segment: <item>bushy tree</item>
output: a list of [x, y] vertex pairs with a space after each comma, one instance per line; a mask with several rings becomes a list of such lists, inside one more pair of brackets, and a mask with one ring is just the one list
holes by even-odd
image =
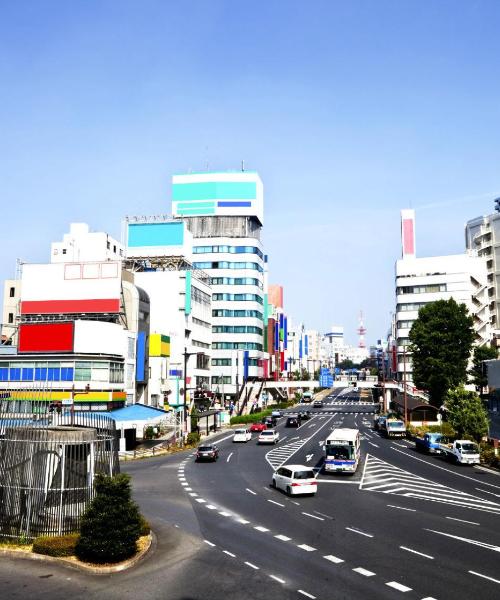
[[133, 556], [136, 552], [136, 543], [141, 534], [142, 520], [138, 507], [131, 499], [130, 477], [126, 474], [119, 474], [111, 477], [99, 473], [95, 478], [95, 489], [96, 495], [83, 515], [81, 525], [80, 538], [76, 546], [76, 556], [82, 560], [97, 563], [117, 562]]
[[473, 362], [472, 367], [469, 373], [472, 383], [477, 387], [479, 392], [488, 385], [487, 374], [482, 361], [489, 360], [498, 358], [498, 352], [497, 348], [490, 346], [475, 346], [473, 354]]
[[488, 432], [488, 415], [481, 399], [476, 392], [465, 390], [464, 387], [459, 387], [449, 391], [446, 396], [445, 405], [447, 409], [447, 419], [454, 429], [459, 438], [471, 438], [479, 442]]
[[413, 370], [413, 378], [416, 386], [429, 392], [431, 405], [439, 407], [442, 403], [448, 390], [456, 387], [466, 382], [467, 376], [467, 366], [474, 338], [473, 325], [473, 320], [464, 304], [459, 304], [453, 299], [432, 302], [420, 308], [417, 319], [413, 324], [409, 334], [410, 345], [408, 349], [412, 356]]

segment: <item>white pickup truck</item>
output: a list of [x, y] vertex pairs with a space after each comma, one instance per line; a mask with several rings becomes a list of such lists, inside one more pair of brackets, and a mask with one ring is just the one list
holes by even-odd
[[478, 447], [475, 443], [470, 440], [457, 440], [452, 443], [444, 444], [446, 443], [438, 443], [439, 450], [449, 459], [461, 464], [480, 464], [480, 455]]

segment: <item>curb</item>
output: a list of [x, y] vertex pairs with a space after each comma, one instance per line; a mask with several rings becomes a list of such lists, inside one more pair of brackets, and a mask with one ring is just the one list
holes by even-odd
[[6, 556], [10, 558], [17, 558], [40, 561], [48, 563], [59, 564], [84, 572], [100, 575], [116, 573], [130, 569], [145, 558], [148, 553], [156, 548], [157, 540], [153, 531], [151, 530], [146, 548], [141, 551], [133, 557], [116, 565], [106, 566], [101, 566], [80, 562], [64, 557], [53, 557], [35, 553], [4, 549], [0, 549], [0, 556]]

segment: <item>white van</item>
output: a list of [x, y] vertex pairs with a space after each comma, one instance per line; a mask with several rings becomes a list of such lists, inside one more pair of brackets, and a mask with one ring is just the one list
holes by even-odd
[[288, 495], [311, 494], [315, 494], [317, 490], [317, 483], [313, 469], [310, 467], [302, 465], [286, 465], [277, 469], [273, 475], [272, 480], [272, 488], [284, 490]]
[[252, 439], [252, 434], [248, 428], [244, 428], [246, 429], [236, 429], [233, 436], [233, 442], [245, 442], [245, 443]]

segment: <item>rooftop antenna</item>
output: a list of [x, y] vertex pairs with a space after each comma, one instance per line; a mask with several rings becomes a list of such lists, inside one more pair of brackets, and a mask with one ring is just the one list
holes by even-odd
[[358, 347], [360, 348], [364, 348], [366, 347], [365, 336], [367, 330], [366, 329], [364, 325], [363, 312], [364, 311], [360, 311], [359, 316], [359, 326], [357, 330], [359, 337]]
[[[241, 171], [244, 172], [245, 170], [244, 160], [242, 160], [241, 163]], [[499, 199], [499, 204], [500, 202], [500, 197]]]

